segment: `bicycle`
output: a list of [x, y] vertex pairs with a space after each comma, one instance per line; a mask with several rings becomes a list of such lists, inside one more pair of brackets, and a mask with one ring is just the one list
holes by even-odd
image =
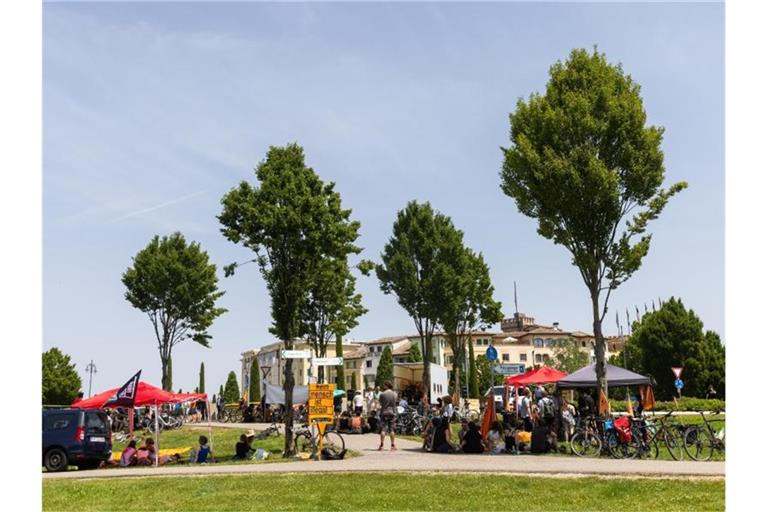
[[273, 423], [264, 430], [258, 433], [255, 437], [256, 440], [262, 440], [267, 438], [272, 435], [276, 436], [276, 437], [280, 435], [279, 427], [278, 427], [277, 423], [273, 421]]
[[[305, 424], [298, 427], [294, 434], [294, 447], [297, 453], [310, 453], [310, 457], [316, 457], [318, 454], [319, 431], [315, 428], [311, 428], [309, 425]], [[345, 449], [344, 439], [339, 433], [334, 431], [330, 432], [326, 431], [322, 437], [322, 444], [323, 450], [327, 450], [333, 456], [339, 456]]]
[[[725, 428], [721, 427], [716, 431], [712, 428], [712, 424], [722, 422], [723, 420], [708, 420], [703, 411], [699, 411], [703, 421], [703, 425], [691, 425], [685, 431], [683, 437], [685, 451], [691, 459], [699, 461], [709, 461], [716, 450], [720, 454], [725, 451]], [[713, 415], [719, 415], [721, 411], [714, 411]]]
[[465, 402], [464, 406], [460, 409], [455, 409], [451, 421], [460, 422], [465, 420], [468, 422], [473, 421], [478, 422], [480, 418], [480, 412], [476, 410], [469, 408], [468, 402]]
[[636, 431], [640, 443], [638, 457], [641, 458], [649, 457], [658, 458], [659, 450], [659, 445], [662, 441], [673, 460], [682, 460], [683, 456], [683, 438], [682, 431], [685, 427], [676, 422], [672, 417], [673, 411], [671, 411], [659, 418], [637, 418], [632, 421], [632, 428]]
[[638, 453], [640, 442], [636, 434], [632, 433], [629, 442], [621, 441], [612, 419], [605, 419], [594, 416], [588, 416], [578, 420], [575, 432], [571, 439], [571, 449], [574, 454], [580, 457], [597, 457], [601, 455], [608, 455], [614, 458], [635, 458]]

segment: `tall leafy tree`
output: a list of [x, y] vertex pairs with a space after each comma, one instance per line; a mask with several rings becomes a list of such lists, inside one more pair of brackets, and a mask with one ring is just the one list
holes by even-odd
[[408, 356], [408, 362], [422, 362], [422, 356], [418, 344], [412, 343], [409, 349]]
[[442, 301], [450, 294], [449, 277], [455, 273], [454, 266], [462, 249], [462, 234], [447, 216], [433, 210], [429, 203], [420, 204], [412, 200], [398, 213], [393, 228], [393, 233], [381, 256], [383, 262], [375, 267], [383, 293], [396, 295], [398, 302], [406, 311], [414, 322], [421, 339], [424, 368], [422, 383], [424, 391], [429, 395], [431, 387], [430, 363], [434, 362], [432, 342]]
[[199, 388], [199, 393], [205, 393], [205, 369], [204, 364], [205, 363], [201, 362], [199, 373], [199, 383], [198, 390]]
[[468, 248], [463, 248], [456, 255], [452, 271], [446, 277], [450, 292], [441, 302], [438, 309], [438, 319], [444, 330], [450, 347], [454, 355], [452, 365], [453, 389], [457, 391], [461, 389], [461, 375], [467, 370], [464, 366], [467, 339], [471, 340], [471, 332], [478, 328], [487, 328], [503, 319], [501, 303], [493, 299], [493, 290], [488, 268], [481, 254], [476, 254]]
[[82, 386], [81, 379], [75, 368], [75, 364], [71, 362], [70, 356], [63, 353], [55, 346], [42, 354], [42, 403], [48, 405], [68, 405], [73, 402]]
[[236, 375], [235, 371], [230, 371], [222, 393], [225, 403], [231, 403], [238, 402], [241, 397]]
[[[344, 364], [336, 366], [336, 388], [339, 390], [345, 390], [346, 388]], [[337, 334], [336, 337], [336, 357], [343, 357], [343, 353], [342, 336]]]
[[[362, 305], [362, 296], [355, 292], [355, 278], [350, 271], [346, 256], [345, 258], [323, 258], [313, 276], [307, 299], [302, 310], [301, 323], [302, 333], [307, 339], [316, 357], [326, 357], [328, 344], [334, 337], [346, 335], [358, 324], [358, 318], [368, 311]], [[325, 382], [324, 366], [318, 366], [318, 383]]]
[[378, 363], [375, 379], [375, 385], [381, 387], [382, 387], [385, 381], [392, 381], [394, 377], [394, 365], [392, 351], [390, 347], [386, 346], [383, 350]]
[[144, 249], [140, 250], [133, 258], [133, 266], [127, 269], [121, 279], [126, 288], [125, 298], [136, 308], [148, 316], [153, 327], [162, 366], [162, 388], [168, 391], [172, 391], [172, 370], [171, 363], [173, 347], [186, 340], [191, 340], [205, 347], [209, 347], [210, 336], [207, 331], [217, 317], [226, 312], [224, 308], [216, 307], [216, 301], [225, 293], [217, 289], [216, 265], [209, 263], [208, 254], [195, 242], [187, 243], [182, 234], [177, 232], [169, 236], [155, 236]]
[[617, 65], [610, 64], [604, 54], [575, 48], [565, 63], [559, 61], [550, 68], [550, 79], [544, 94], [534, 94], [526, 101], [520, 98], [515, 111], [510, 116], [512, 146], [505, 150], [500, 184], [503, 192], [514, 199], [520, 212], [538, 220], [538, 233], [567, 249], [589, 292], [595, 341], [596, 376], [601, 388], [607, 390], [605, 374], [606, 349], [602, 326], [611, 293], [638, 270], [650, 247], [651, 235], [646, 233], [648, 222], [657, 218], [671, 197], [687, 186], [683, 181], [662, 189], [665, 172], [661, 147], [663, 128], [646, 125], [646, 116], [638, 84]]
[[[627, 339], [625, 346], [627, 366], [634, 371], [651, 376], [654, 381], [654, 390], [659, 398], [668, 399], [677, 395], [671, 366], [684, 367], [682, 378], [684, 382], [683, 394], [703, 398], [710, 384], [714, 386], [720, 396], [725, 395], [725, 349], [718, 335], [712, 331], [704, 331], [702, 322], [693, 310], [686, 309], [681, 300], [674, 297], [667, 301], [656, 311], [645, 314], [640, 322], [634, 322], [632, 335]], [[623, 360], [624, 353], [620, 353], [617, 357], [619, 361]]]
[[[258, 165], [255, 173], [260, 185], [254, 186], [245, 181], [222, 197], [223, 212], [218, 217], [225, 237], [232, 242], [243, 245], [257, 253], [253, 262], [257, 263], [270, 295], [273, 321], [270, 332], [279, 338], [288, 350], [293, 349], [294, 342], [302, 333], [302, 313], [316, 275], [325, 259], [342, 259], [361, 250], [353, 244], [358, 237], [359, 223], [350, 220], [351, 210], [342, 208], [340, 195], [335, 191], [333, 183], [325, 184], [310, 167], [306, 166], [303, 149], [298, 144], [290, 144], [284, 147], [270, 147], [265, 160]], [[293, 392], [294, 384], [293, 359], [287, 359], [284, 364], [285, 418], [285, 457], [293, 455]], [[238, 264], [226, 266], [226, 274], [231, 275]]]
[[258, 359], [256, 357], [251, 364], [250, 373], [250, 382], [249, 397], [250, 401], [261, 401], [260, 386], [260, 375]]
[[554, 345], [554, 351], [552, 359], [551, 366], [559, 370], [570, 374], [586, 366], [590, 363], [590, 358], [588, 353], [579, 348], [574, 340], [557, 340]]

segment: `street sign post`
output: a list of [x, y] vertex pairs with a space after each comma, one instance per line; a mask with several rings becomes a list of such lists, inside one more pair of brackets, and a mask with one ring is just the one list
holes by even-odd
[[491, 344], [487, 349], [485, 353], [486, 359], [490, 361], [494, 361], [498, 358], [498, 354], [496, 349]]
[[334, 412], [333, 397], [335, 389], [335, 384], [309, 384], [309, 404], [308, 419], [309, 423], [317, 425], [318, 431], [318, 446], [316, 456], [319, 459], [322, 448], [322, 441], [326, 428], [327, 424], [333, 422], [334, 416]]
[[682, 367], [672, 367], [671, 369], [676, 379], [680, 380], [680, 376], [684, 368]]
[[504, 363], [496, 365], [496, 372], [505, 375], [514, 375], [521, 374], [525, 373], [525, 365], [518, 363]]
[[284, 359], [309, 359], [311, 356], [311, 352], [308, 350], [281, 350], [281, 357]]
[[338, 366], [343, 364], [343, 357], [327, 357], [323, 358], [317, 358], [313, 359], [314, 364], [320, 366]]

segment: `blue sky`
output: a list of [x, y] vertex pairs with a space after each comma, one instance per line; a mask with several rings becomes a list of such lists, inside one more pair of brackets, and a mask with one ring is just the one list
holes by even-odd
[[[249, 252], [224, 240], [216, 220], [221, 196], [243, 179], [256, 183], [253, 170], [269, 147], [295, 141], [304, 146], [308, 162], [324, 180], [335, 181], [345, 204], [362, 224], [363, 257], [377, 260], [390, 234], [395, 214], [409, 200], [429, 201], [464, 231], [466, 244], [485, 255], [506, 315], [513, 313], [513, 281], [517, 281], [520, 310], [547, 324], [558, 320], [564, 329], [592, 330], [588, 294], [565, 249], [537, 236], [534, 221], [519, 214], [513, 201], [499, 190], [500, 146], [508, 146], [508, 115], [518, 98], [543, 89], [549, 66], [575, 47], [598, 47], [640, 82], [650, 123], [664, 126], [667, 183], [685, 179], [690, 184], [652, 225], [653, 245], [640, 272], [613, 294], [605, 331], [615, 333], [614, 312], [674, 295], [697, 312], [707, 328], [724, 335], [724, 10], [722, 4], [75, 4], [57, 3], [44, 6], [44, 143], [44, 347], [57, 346], [72, 356], [87, 385], [83, 368], [93, 358], [98, 368], [93, 390], [119, 385], [140, 367], [146, 380], [160, 384], [159, 358], [149, 320], [125, 301], [120, 276], [153, 235], [179, 231], [202, 244], [218, 266], [250, 258]], [[208, 391], [216, 391], [230, 370], [239, 370], [239, 353], [271, 341], [268, 293], [254, 265], [221, 282], [228, 312], [212, 326], [212, 349], [182, 343], [174, 351], [174, 387], [188, 390], [196, 386], [199, 363], [205, 360]], [[374, 276], [357, 282], [369, 311], [349, 337], [359, 339], [414, 332], [411, 322], [392, 296], [382, 295]]]

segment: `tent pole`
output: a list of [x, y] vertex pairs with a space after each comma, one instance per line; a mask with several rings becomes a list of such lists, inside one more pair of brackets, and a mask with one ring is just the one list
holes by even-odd
[[159, 466], [158, 465], [159, 455], [159, 438], [158, 427], [159, 423], [158, 416], [158, 407], [156, 402], [155, 407], [155, 455], [154, 453], [155, 459], [155, 467]]
[[207, 394], [205, 398], [208, 424], [208, 428], [210, 445], [210, 450], [213, 454], [214, 446], [214, 441], [212, 432], [211, 417], [211, 411], [210, 402], [208, 399]]

